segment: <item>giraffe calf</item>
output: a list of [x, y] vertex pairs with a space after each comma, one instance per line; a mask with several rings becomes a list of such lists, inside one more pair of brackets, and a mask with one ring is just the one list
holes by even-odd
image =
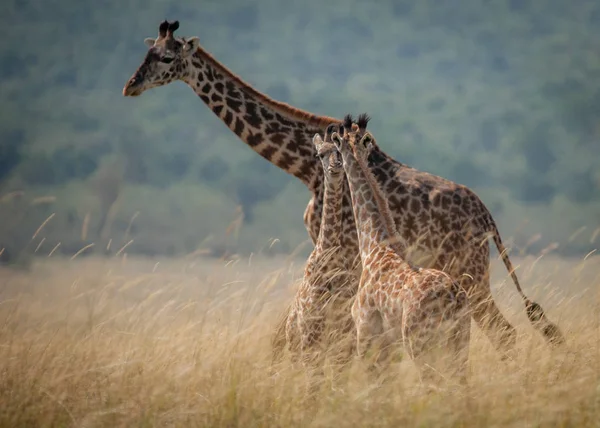
[[379, 354], [371, 368], [382, 368], [386, 365], [393, 342], [401, 339], [408, 355], [413, 359], [423, 377], [431, 378], [442, 366], [439, 357], [448, 351], [454, 358], [452, 370], [463, 384], [466, 380], [466, 372], [470, 339], [470, 316], [466, 291], [446, 273], [439, 270], [416, 267], [406, 259], [406, 251], [396, 230], [388, 203], [368, 165], [369, 155], [376, 142], [366, 128], [369, 116], [361, 115], [357, 123], [353, 123], [348, 115], [338, 134], [334, 132], [331, 138], [342, 155], [344, 168], [350, 189], [359, 242], [361, 260], [363, 268], [358, 291], [351, 310], [352, 317], [356, 325], [358, 355], [363, 358], [375, 339], [380, 342]]
[[[344, 174], [341, 156], [329, 139], [334, 126], [329, 126], [325, 134], [325, 141], [318, 135], [314, 135], [313, 142], [323, 167], [324, 191], [321, 226], [317, 242], [306, 264], [303, 280], [288, 311], [285, 321], [285, 341], [291, 353], [293, 362], [297, 362], [300, 357], [307, 371], [321, 372], [323, 360], [326, 353], [331, 355], [335, 362], [343, 364], [350, 360], [354, 344], [353, 335], [355, 331], [350, 313], [350, 307], [356, 292], [353, 286], [341, 246], [342, 187], [344, 183]], [[275, 354], [282, 345], [283, 319], [277, 330], [274, 342], [276, 347]]]

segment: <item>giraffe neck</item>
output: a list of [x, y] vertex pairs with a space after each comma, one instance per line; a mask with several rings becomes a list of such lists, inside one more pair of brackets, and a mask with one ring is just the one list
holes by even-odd
[[324, 188], [323, 203], [320, 228], [316, 246], [321, 251], [326, 251], [332, 249], [341, 247], [342, 221], [342, 195], [344, 178], [344, 174], [342, 173], [337, 176], [333, 177], [325, 175], [324, 182]]
[[374, 252], [383, 247], [389, 247], [404, 259], [405, 250], [398, 240], [395, 224], [386, 200], [369, 167], [355, 158], [347, 144], [342, 149], [343, 162], [350, 189], [355, 221], [357, 228], [360, 256], [364, 264]]
[[287, 104], [273, 100], [243, 81], [200, 47], [191, 59], [191, 71], [185, 76], [184, 80], [202, 100], [237, 136], [262, 157], [288, 173], [298, 178], [313, 192], [322, 186], [322, 163], [314, 157], [315, 149], [312, 143], [312, 138], [315, 133], [321, 133], [329, 123], [340, 123], [338, 119], [315, 115], [309, 112], [297, 109]]

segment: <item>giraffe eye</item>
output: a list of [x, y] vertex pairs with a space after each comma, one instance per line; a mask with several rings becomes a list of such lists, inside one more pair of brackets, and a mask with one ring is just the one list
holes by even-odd
[[163, 57], [159, 60], [163, 63], [168, 64], [172, 62], [173, 62], [174, 58], [172, 57]]

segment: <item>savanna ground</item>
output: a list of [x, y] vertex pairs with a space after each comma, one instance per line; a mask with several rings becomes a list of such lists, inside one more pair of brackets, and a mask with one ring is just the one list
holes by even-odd
[[176, 260], [132, 258], [122, 254], [116, 257], [39, 258], [28, 270], [0, 269], [0, 425], [13, 427], [32, 426], [122, 427], [145, 426], [439, 426], [598, 426], [600, 419], [600, 344], [599, 315], [600, 257], [591, 255], [584, 259], [562, 259], [549, 254], [542, 257], [513, 257], [526, 291], [544, 305], [551, 319], [558, 322], [569, 340], [564, 350], [551, 351], [528, 324], [518, 297], [503, 267], [494, 259], [492, 281], [494, 294], [503, 312], [519, 331], [516, 359], [502, 362], [480, 330], [472, 329], [470, 386], [463, 390], [442, 390], [426, 393], [417, 387], [416, 374], [410, 360], [394, 364], [395, 378], [376, 389], [370, 385], [360, 365], [355, 363], [345, 384], [324, 383], [317, 403], [305, 404], [302, 373], [284, 361], [273, 376], [270, 371], [270, 339], [275, 325], [296, 286], [302, 272], [302, 261], [294, 258], [241, 258], [230, 262], [190, 257]]

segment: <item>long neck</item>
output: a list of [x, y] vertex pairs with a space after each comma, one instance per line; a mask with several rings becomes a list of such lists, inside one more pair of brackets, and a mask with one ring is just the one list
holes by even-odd
[[313, 114], [274, 100], [250, 86], [234, 74], [200, 47], [191, 59], [193, 69], [184, 80], [213, 112], [243, 141], [261, 156], [288, 173], [300, 179], [310, 190], [314, 191], [321, 186], [322, 166], [319, 160], [314, 157], [315, 149], [312, 143], [312, 138], [315, 133], [321, 133], [329, 123], [341, 122], [337, 119]]
[[322, 251], [341, 247], [342, 221], [342, 196], [344, 175], [343, 173], [338, 176], [333, 177], [325, 175], [324, 182], [324, 189], [323, 204], [321, 222], [319, 233], [316, 245]]
[[373, 251], [387, 246], [404, 258], [405, 251], [402, 245], [398, 242], [396, 229], [389, 206], [368, 166], [356, 159], [347, 146], [342, 151], [344, 166], [350, 189], [355, 221], [357, 225], [357, 229], [361, 259], [364, 263]]

